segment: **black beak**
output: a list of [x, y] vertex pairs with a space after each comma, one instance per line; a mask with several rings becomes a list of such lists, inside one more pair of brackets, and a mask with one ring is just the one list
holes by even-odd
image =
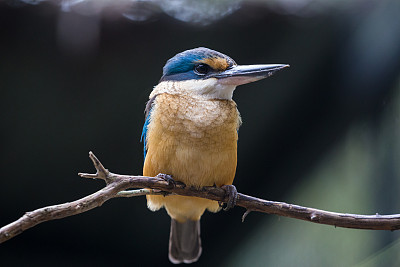
[[244, 84], [256, 81], [266, 78], [272, 75], [276, 72], [282, 69], [289, 67], [289, 65], [285, 64], [268, 64], [266, 65], [241, 65], [235, 66], [222, 72], [212, 75], [216, 78], [219, 79], [221, 83], [225, 84], [238, 85]]

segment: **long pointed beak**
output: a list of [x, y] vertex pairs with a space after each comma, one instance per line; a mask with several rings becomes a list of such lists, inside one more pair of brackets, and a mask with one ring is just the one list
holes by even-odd
[[282, 69], [289, 67], [289, 65], [285, 64], [269, 64], [265, 65], [241, 65], [235, 66], [225, 71], [224, 71], [212, 76], [219, 79], [220, 83], [230, 85], [236, 85], [236, 86], [260, 80], [268, 77], [272, 75], [276, 72]]

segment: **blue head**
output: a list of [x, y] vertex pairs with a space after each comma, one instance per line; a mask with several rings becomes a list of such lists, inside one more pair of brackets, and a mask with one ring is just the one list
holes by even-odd
[[181, 52], [168, 60], [163, 69], [163, 75], [160, 81], [166, 81], [171, 80], [178, 81], [194, 79], [203, 79], [212, 74], [224, 71], [237, 65], [233, 59], [217, 51], [202, 47]]
[[[267, 77], [279, 70], [289, 66], [284, 64], [264, 65], [237, 65], [233, 59], [219, 52], [203, 47], [183, 51], [167, 61], [163, 69], [163, 75], [160, 80], [160, 88], [155, 88], [154, 93], [188, 94], [194, 96], [204, 97], [210, 99], [231, 99], [234, 89], [239, 85], [256, 81]], [[173, 87], [164, 86], [164, 82], [175, 82]]]

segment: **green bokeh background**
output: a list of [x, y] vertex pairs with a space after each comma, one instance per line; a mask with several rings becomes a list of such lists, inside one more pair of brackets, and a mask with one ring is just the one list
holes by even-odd
[[[123, 174], [140, 174], [143, 162], [142, 145], [139, 141], [144, 118], [143, 110], [149, 94], [160, 78], [165, 61], [177, 53], [194, 47], [205, 46], [227, 54], [240, 64], [289, 63], [291, 68], [263, 81], [239, 87], [233, 95], [244, 120], [239, 135], [238, 166], [235, 184], [240, 192], [270, 200], [282, 201], [331, 211], [364, 214], [399, 214], [400, 205], [400, 2], [396, 0], [378, 1], [328, 1], [321, 7], [322, 1], [270, 1], [242, 2], [237, 10], [218, 20], [201, 20], [204, 25], [176, 20], [158, 9], [144, 22], [131, 21], [118, 14], [84, 15], [76, 11], [64, 12], [54, 1], [31, 5], [13, 1], [0, 1], [0, 224], [4, 225], [15, 220], [28, 211], [49, 205], [72, 201], [94, 192], [104, 186], [102, 182], [82, 179], [76, 173], [94, 171], [87, 154], [91, 149], [110, 171]], [[342, 229], [270, 215], [251, 213], [242, 224], [243, 208], [237, 207], [232, 211], [215, 214], [207, 213], [202, 218], [203, 254], [196, 266], [400, 266], [399, 232]], [[144, 198], [110, 200], [101, 207], [80, 215], [41, 224], [0, 245], [0, 259], [4, 266], [102, 266], [119, 265], [158, 266], [170, 264], [167, 257], [169, 218], [164, 211], [149, 212]], [[297, 9], [282, 9], [294, 5]]]

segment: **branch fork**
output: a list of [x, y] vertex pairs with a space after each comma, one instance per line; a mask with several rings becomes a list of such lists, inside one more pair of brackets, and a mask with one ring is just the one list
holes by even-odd
[[113, 177], [110, 172], [106, 169], [94, 154], [91, 150], [89, 153], [89, 158], [91, 159], [96, 170], [96, 173], [94, 174], [82, 173], [78, 173], [79, 176], [85, 178], [97, 179], [101, 179], [105, 181], [107, 185], [113, 182], [115, 180], [111, 177]]

